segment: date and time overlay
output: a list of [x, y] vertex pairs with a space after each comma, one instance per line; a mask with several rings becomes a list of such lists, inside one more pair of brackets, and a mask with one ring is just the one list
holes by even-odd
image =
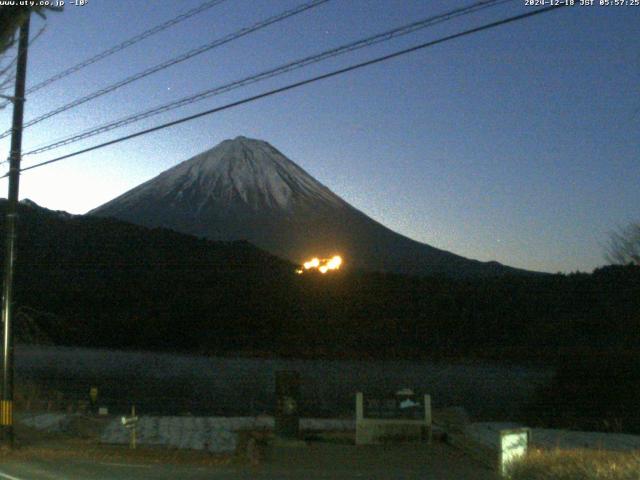
[[86, 6], [89, 2], [89, 0], [0, 0], [0, 7], [6, 6], [9, 7], [13, 6], [18, 7], [44, 7], [61, 8], [67, 6], [80, 6], [78, 7]]
[[525, 6], [532, 7], [568, 6], [597, 7], [610, 7], [633, 6], [640, 7], [640, 0], [523, 0]]
[[[595, 7], [616, 7], [631, 6], [640, 7], [640, 0], [523, 0], [524, 5], [528, 7], [570, 6]], [[66, 6], [85, 6], [89, 4], [90, 0], [0, 0], [0, 6], [33, 7], [51, 7], [58, 8]]]

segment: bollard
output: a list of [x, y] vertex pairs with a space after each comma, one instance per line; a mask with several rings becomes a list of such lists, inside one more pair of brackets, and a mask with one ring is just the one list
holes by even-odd
[[131, 450], [136, 448], [136, 429], [137, 419], [135, 413], [135, 406], [132, 406], [131, 414], [132, 418], [136, 419], [131, 430], [131, 435], [130, 446]]
[[275, 432], [279, 437], [291, 439], [297, 438], [299, 434], [299, 412], [300, 390], [300, 373], [296, 371], [278, 371], [276, 374], [276, 399]]
[[89, 398], [91, 410], [94, 414], [95, 412], [97, 407], [98, 393], [98, 388], [94, 386], [93, 385], [90, 389], [89, 394]]

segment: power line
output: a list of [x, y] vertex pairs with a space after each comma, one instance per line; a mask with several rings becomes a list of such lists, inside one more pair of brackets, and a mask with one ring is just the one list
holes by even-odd
[[[104, 95], [124, 86], [172, 66], [187, 60], [195, 56], [227, 43], [251, 33], [328, 2], [330, 0], [314, 0], [303, 4], [233, 33], [214, 41], [191, 50], [179, 56], [138, 73], [123, 80], [75, 100], [25, 123], [23, 129], [38, 123], [51, 117]], [[12, 131], [8, 130], [0, 135], [0, 139], [9, 135]]]
[[39, 147], [24, 154], [24, 156], [37, 154], [79, 141], [180, 107], [254, 83], [292, 71], [326, 59], [396, 38], [456, 17], [468, 14], [514, 0], [483, 0], [475, 4], [438, 15], [429, 17], [373, 36], [294, 61], [266, 71], [171, 102], [152, 109], [92, 128]]
[[41, 146], [25, 153], [24, 156], [37, 154], [67, 145], [98, 135], [189, 104], [270, 78], [334, 57], [411, 33], [457, 17], [474, 13], [481, 10], [499, 5], [514, 0], [483, 0], [469, 6], [457, 9], [441, 14], [433, 16], [399, 27], [313, 55], [299, 59], [254, 75], [203, 91], [166, 104], [95, 127]]
[[[26, 94], [30, 94], [43, 88], [82, 69], [105, 58], [129, 47], [151, 36], [161, 32], [179, 23], [219, 4], [227, 0], [210, 0], [184, 13], [131, 38], [73, 66], [27, 89]], [[7, 103], [0, 105], [0, 109], [7, 105]]]
[[[164, 129], [202, 117], [216, 113], [300, 87], [349, 72], [358, 69], [386, 61], [410, 53], [452, 40], [534, 16], [554, 10], [565, 7], [565, 3], [547, 7], [486, 24], [481, 26], [434, 40], [373, 59], [294, 83], [237, 101], [176, 120], [109, 141], [20, 169], [26, 171], [64, 160], [81, 154], [96, 150], [150, 133]], [[6, 173], [1, 179], [7, 177]]]

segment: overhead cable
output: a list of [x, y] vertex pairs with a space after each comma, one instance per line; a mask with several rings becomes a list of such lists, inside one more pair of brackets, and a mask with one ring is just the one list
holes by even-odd
[[[54, 163], [144, 135], [229, 109], [291, 90], [368, 66], [376, 64], [449, 41], [503, 25], [535, 16], [565, 7], [565, 3], [542, 8], [500, 20], [421, 44], [350, 66], [294, 83], [218, 107], [185, 117], [131, 134], [45, 161], [24, 168], [20, 171], [26, 171]], [[1, 179], [7, 177], [6, 173]]]
[[[183, 21], [226, 1], [227, 0], [209, 0], [194, 8], [167, 21], [126, 40], [79, 63], [42, 81], [26, 90], [26, 94], [30, 94], [43, 88], [82, 69], [105, 58], [125, 49], [147, 38], [163, 31]], [[7, 105], [3, 103], [0, 108]]]
[[86, 139], [139, 121], [172, 110], [264, 80], [290, 72], [321, 61], [396, 38], [452, 19], [461, 16], [466, 15], [514, 0], [484, 0], [468, 6], [433, 16], [405, 25], [313, 55], [305, 57], [242, 79], [238, 80], [197, 93], [142, 112], [127, 116], [114, 121], [103, 124], [43, 145], [26, 152], [23, 156], [38, 154]]
[[[233, 33], [214, 41], [191, 50], [179, 56], [147, 69], [118, 82], [110, 85], [92, 93], [64, 105], [27, 122], [23, 126], [24, 129], [41, 122], [58, 114], [114, 91], [124, 86], [194, 57], [215, 48], [230, 42], [246, 35], [325, 3], [330, 0], [314, 0], [303, 4]], [[11, 134], [11, 128], [0, 135], [0, 139], [5, 137]]]

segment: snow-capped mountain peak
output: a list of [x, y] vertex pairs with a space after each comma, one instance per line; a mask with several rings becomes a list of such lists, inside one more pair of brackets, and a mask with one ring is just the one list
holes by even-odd
[[324, 258], [340, 255], [348, 267], [416, 274], [445, 273], [455, 275], [491, 275], [514, 270], [496, 263], [484, 263], [462, 257], [410, 239], [390, 230], [345, 202], [267, 142], [240, 136], [220, 143], [215, 147], [177, 165], [91, 212], [95, 215], [112, 217], [150, 227], [164, 227], [214, 240], [246, 240], [272, 253], [299, 263], [315, 257]]
[[296, 207], [303, 207], [320, 202], [333, 207], [341, 206], [344, 202], [267, 142], [240, 136], [232, 140], [225, 140], [212, 149], [204, 152], [168, 170], [143, 185], [129, 200], [133, 200], [140, 195], [158, 197], [174, 196], [177, 202], [196, 200], [192, 205], [198, 211], [212, 201], [230, 202], [236, 204], [240, 203], [254, 211], [269, 209], [291, 210]]

